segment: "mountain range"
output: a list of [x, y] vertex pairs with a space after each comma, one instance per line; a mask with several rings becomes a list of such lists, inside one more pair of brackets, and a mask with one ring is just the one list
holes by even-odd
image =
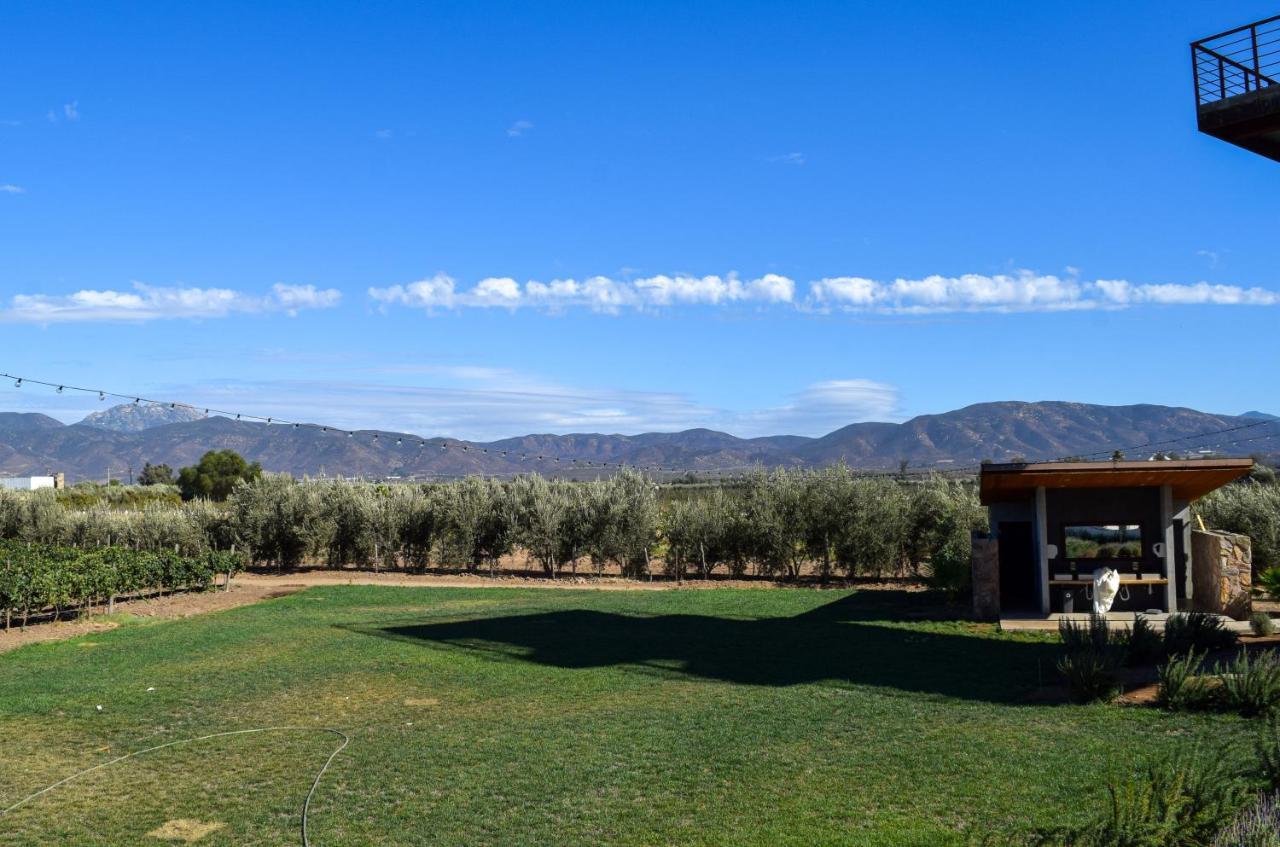
[[1230, 455], [1280, 455], [1280, 419], [1267, 414], [1225, 415], [1157, 405], [1103, 406], [1059, 401], [1019, 402], [980, 403], [947, 413], [919, 416], [901, 423], [855, 423], [820, 437], [782, 436], [742, 438], [702, 428], [673, 433], [529, 435], [483, 443], [448, 440], [448, 449], [440, 449], [440, 440], [386, 431], [339, 432], [190, 415], [162, 407], [118, 406], [69, 425], [40, 413], [0, 413], [0, 476], [65, 472], [69, 482], [135, 473], [147, 462], [178, 467], [193, 464], [208, 450], [232, 449], [266, 469], [301, 475], [390, 477], [513, 474], [532, 470], [578, 476], [597, 472], [573, 463], [642, 465], [695, 471], [736, 470], [754, 466], [823, 466], [842, 461], [859, 468], [897, 469], [903, 461], [914, 469], [955, 469], [987, 460], [1044, 460], [1073, 455], [1106, 458], [1115, 449], [1125, 450], [1129, 458], [1145, 458], [1157, 450], [1190, 454], [1209, 449]]

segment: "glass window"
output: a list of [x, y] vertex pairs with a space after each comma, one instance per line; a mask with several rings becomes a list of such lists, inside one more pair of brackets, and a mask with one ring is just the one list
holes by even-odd
[[1117, 525], [1074, 525], [1065, 527], [1066, 559], [1142, 559], [1142, 537], [1141, 526], [1136, 524], [1119, 524]]

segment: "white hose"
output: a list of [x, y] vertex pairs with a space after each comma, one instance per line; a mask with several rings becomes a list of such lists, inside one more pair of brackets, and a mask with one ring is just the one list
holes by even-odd
[[308, 819], [309, 805], [322, 777], [334, 759], [349, 743], [349, 737], [341, 731], [326, 727], [281, 726], [214, 733], [196, 738], [176, 740], [123, 755], [73, 774], [25, 797], [7, 808], [0, 810], [0, 818], [42, 795], [83, 776], [123, 761], [145, 754], [170, 747], [230, 736], [281, 731], [325, 732], [339, 737], [343, 741], [332, 753], [318, 772], [304, 800], [301, 816], [301, 831], [303, 847], [310, 847], [308, 832]]

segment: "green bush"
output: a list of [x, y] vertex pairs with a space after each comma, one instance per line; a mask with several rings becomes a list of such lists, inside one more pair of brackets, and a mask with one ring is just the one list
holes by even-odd
[[1216, 615], [1200, 612], [1171, 614], [1166, 621], [1164, 636], [1165, 651], [1171, 655], [1185, 654], [1193, 650], [1216, 651], [1234, 646], [1237, 640], [1235, 633], [1227, 629], [1222, 619]]
[[1247, 787], [1223, 757], [1194, 756], [1183, 754], [1152, 764], [1131, 778], [1111, 780], [1108, 785], [1109, 802], [1105, 811], [1094, 820], [1081, 826], [1041, 831], [1032, 843], [1070, 847], [1202, 847], [1211, 843], [1221, 829], [1229, 824], [1248, 799]]
[[1247, 651], [1242, 649], [1237, 657], [1228, 665], [1216, 668], [1215, 673], [1221, 678], [1221, 699], [1225, 706], [1247, 717], [1272, 714], [1280, 704], [1280, 658], [1272, 651], [1262, 651], [1251, 657]]
[[1258, 762], [1258, 775], [1266, 786], [1272, 791], [1280, 791], [1280, 720], [1273, 714], [1260, 731], [1255, 744], [1255, 750]]
[[1256, 571], [1264, 571], [1280, 566], [1280, 485], [1248, 480], [1219, 488], [1196, 503], [1196, 511], [1212, 529], [1246, 535], [1251, 539], [1252, 559]]
[[1255, 636], [1270, 636], [1276, 633], [1275, 623], [1268, 614], [1261, 612], [1254, 612], [1250, 619], [1250, 626], [1252, 631]]
[[1280, 566], [1273, 566], [1261, 570], [1257, 578], [1257, 584], [1267, 595], [1273, 599], [1280, 599]]
[[200, 590], [212, 585], [215, 573], [236, 569], [237, 563], [229, 554], [202, 554], [190, 558], [170, 551], [155, 553], [110, 547], [84, 550], [23, 542], [0, 541], [0, 611], [7, 629], [16, 615], [24, 627], [31, 614], [51, 609], [57, 619], [65, 611], [80, 608], [90, 609], [119, 596], [153, 591]]
[[1079, 623], [1069, 618], [1062, 618], [1059, 622], [1059, 636], [1068, 654], [1083, 652], [1105, 652], [1124, 647], [1121, 633], [1112, 631], [1105, 615], [1091, 614], [1087, 624]]
[[1155, 661], [1162, 655], [1164, 647], [1162, 635], [1152, 627], [1146, 617], [1142, 615], [1136, 615], [1132, 629], [1127, 632], [1127, 645], [1126, 664], [1133, 666], [1147, 665]]
[[971, 587], [971, 567], [968, 560], [961, 560], [955, 557], [937, 556], [930, 562], [927, 579], [928, 586], [945, 592], [949, 602], [957, 602], [967, 596]]
[[1158, 670], [1159, 682], [1158, 698], [1163, 706], [1172, 711], [1180, 711], [1206, 708], [1212, 704], [1214, 697], [1213, 685], [1199, 673], [1206, 653], [1194, 650], [1185, 653], [1172, 655]]
[[1116, 672], [1118, 665], [1115, 654], [1110, 651], [1082, 650], [1062, 657], [1056, 667], [1067, 684], [1072, 700], [1079, 703], [1108, 702], [1121, 692]]

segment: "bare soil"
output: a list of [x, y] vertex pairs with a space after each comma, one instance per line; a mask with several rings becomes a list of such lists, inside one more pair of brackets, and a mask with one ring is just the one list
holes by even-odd
[[[57, 622], [31, 623], [24, 631], [14, 624], [9, 631], [0, 630], [0, 653], [31, 643], [62, 640], [116, 628], [122, 618], [176, 619], [228, 609], [290, 594], [311, 586], [342, 585], [379, 585], [405, 587], [429, 587], [581, 589], [613, 591], [663, 591], [730, 587], [768, 589], [788, 584], [768, 580], [715, 578], [708, 580], [632, 580], [614, 576], [562, 575], [554, 579], [502, 570], [493, 576], [481, 573], [426, 574], [348, 569], [313, 569], [276, 574], [251, 572], [237, 575], [226, 592], [221, 584], [206, 592], [188, 593], [117, 602], [114, 616], [84, 615]], [[887, 580], [883, 581], [832, 581], [824, 587], [836, 589], [856, 585], [863, 590], [885, 589], [915, 591], [927, 590], [922, 584], [907, 581]]]

